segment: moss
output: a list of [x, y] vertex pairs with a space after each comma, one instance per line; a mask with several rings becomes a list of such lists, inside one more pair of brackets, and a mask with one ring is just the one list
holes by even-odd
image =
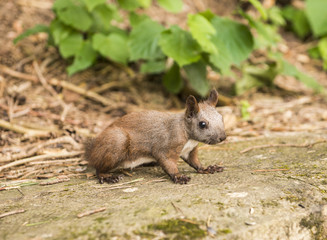
[[153, 234], [145, 231], [134, 230], [136, 231], [133, 231], [134, 234], [140, 236], [142, 240], [143, 239], [152, 239], [156, 237], [157, 236]]
[[261, 203], [263, 207], [278, 207], [279, 205], [278, 201], [274, 200], [269, 201], [263, 200], [261, 200]]
[[311, 239], [320, 240], [326, 240], [327, 238], [327, 229], [325, 229], [324, 224], [324, 215], [323, 217], [320, 211], [318, 212], [310, 213], [310, 215], [309, 216], [304, 218], [300, 221], [300, 225], [303, 227], [308, 228], [311, 232], [313, 238]]
[[231, 230], [227, 228], [228, 229], [220, 229], [216, 232], [219, 234], [228, 234], [232, 232]]
[[186, 221], [182, 219], [170, 219], [154, 224], [148, 225], [148, 229], [151, 230], [162, 231], [164, 234], [172, 236], [171, 237], [170, 239], [182, 240], [193, 239], [199, 239], [204, 238], [207, 234], [205, 230], [201, 229], [200, 224], [192, 221]]

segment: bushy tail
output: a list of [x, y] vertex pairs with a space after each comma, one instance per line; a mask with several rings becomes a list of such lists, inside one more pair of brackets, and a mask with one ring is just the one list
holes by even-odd
[[85, 142], [84, 143], [84, 147], [85, 151], [84, 155], [85, 161], [86, 159], [89, 163], [90, 162], [91, 152], [94, 146], [95, 139], [93, 138], [87, 138]]

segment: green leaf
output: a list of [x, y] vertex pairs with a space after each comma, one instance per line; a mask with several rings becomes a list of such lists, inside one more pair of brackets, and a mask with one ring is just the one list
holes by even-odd
[[293, 76], [294, 77], [309, 87], [317, 92], [321, 93], [321, 92], [325, 91], [324, 87], [318, 83], [315, 79], [307, 75], [300, 71], [293, 65], [284, 59], [281, 59], [282, 69], [281, 75]]
[[176, 94], [180, 92], [184, 85], [184, 83], [181, 78], [180, 74], [180, 70], [179, 66], [175, 62], [171, 68], [168, 71], [163, 78], [163, 84], [164, 86], [168, 91], [173, 93]]
[[170, 12], [176, 13], [181, 11], [183, 6], [183, 1], [181, 0], [157, 0], [158, 3], [161, 7]]
[[55, 19], [51, 22], [50, 27], [50, 31], [56, 45], [57, 45], [63, 40], [73, 33], [74, 30], [70, 27], [64, 24], [58, 19]]
[[88, 11], [92, 11], [95, 7], [101, 4], [101, 5], [107, 2], [105, 1], [107, 0], [84, 0], [84, 2], [88, 10]]
[[297, 9], [292, 6], [288, 6], [284, 8], [282, 12], [284, 17], [290, 22], [292, 30], [298, 37], [303, 38], [307, 36], [310, 32], [310, 26], [307, 18], [303, 10]]
[[327, 37], [323, 37], [325, 38], [321, 38], [318, 43], [318, 47], [320, 54], [320, 55], [322, 58], [324, 63], [323, 66], [326, 71], [327, 69]]
[[21, 40], [31, 35], [33, 35], [37, 33], [44, 32], [49, 33], [49, 27], [44, 25], [37, 25], [33, 27], [25, 31], [25, 32], [21, 34], [13, 40], [14, 44], [15, 44]]
[[211, 21], [213, 26], [217, 32], [215, 36], [213, 36], [213, 42], [218, 50], [218, 54], [211, 54], [209, 58], [211, 63], [220, 69], [224, 75], [228, 75], [230, 72], [230, 68], [232, 64], [238, 65], [243, 61], [248, 58], [253, 49], [254, 45], [253, 41], [253, 37], [251, 33], [248, 28], [244, 25], [229, 19], [216, 16]]
[[245, 65], [242, 69], [242, 71], [243, 75], [241, 79], [236, 82], [235, 86], [236, 94], [239, 95], [253, 88], [258, 88], [263, 86], [267, 86], [271, 87], [273, 86], [273, 82], [275, 78], [279, 71], [279, 66], [276, 62], [272, 62], [274, 63], [259, 65], [261, 66]]
[[327, 1], [325, 0], [306, 0], [306, 6], [305, 11], [313, 31], [315, 37], [322, 36], [326, 34], [327, 34], [327, 13], [326, 15], [327, 9]]
[[133, 11], [140, 7], [142, 5], [138, 2], [140, 1], [132, 0], [118, 0], [119, 5], [124, 9], [129, 11]]
[[160, 37], [160, 33], [163, 31], [164, 27], [158, 23], [151, 20], [145, 20], [135, 26], [132, 31], [129, 38], [128, 44], [130, 52], [131, 57], [130, 58], [132, 61], [140, 59], [150, 59], [148, 60], [154, 59], [163, 58], [163, 54], [159, 47], [158, 42]]
[[78, 6], [82, 6], [84, 5], [84, 1], [82, 0], [56, 0], [53, 5], [53, 9], [55, 10], [59, 10], [65, 8]]
[[131, 12], [129, 15], [129, 19], [130, 25], [131, 25], [133, 29], [134, 28], [140, 23], [146, 20], [151, 20], [149, 16], [144, 14], [140, 15], [135, 13], [136, 12]]
[[94, 49], [100, 52], [100, 54], [111, 59], [111, 60], [124, 64], [126, 64], [128, 60], [129, 56], [127, 44], [127, 36], [122, 34], [114, 33], [112, 33], [106, 36], [106, 35], [100, 33], [96, 33], [92, 38], [92, 45]]
[[166, 63], [166, 59], [162, 60], [156, 61], [149, 61], [141, 65], [141, 72], [144, 73], [160, 73], [164, 71], [165, 69]]
[[242, 100], [240, 101], [241, 107], [241, 113], [242, 119], [246, 121], [250, 119], [250, 111], [249, 113], [250, 103], [246, 100]]
[[81, 47], [80, 49], [75, 56], [73, 64], [68, 67], [67, 70], [69, 75], [71, 75], [77, 72], [85, 69], [89, 67], [93, 64], [96, 59], [97, 55], [96, 51], [93, 50], [91, 43], [88, 39], [87, 41], [83, 42]]
[[212, 36], [216, 34], [216, 30], [206, 18], [199, 14], [189, 14], [188, 17], [188, 21], [187, 23], [189, 27], [191, 33], [193, 37], [199, 44], [205, 52], [216, 54], [218, 53], [216, 46], [212, 43]]
[[152, 2], [152, 0], [137, 0], [140, 6], [144, 8], [146, 8], [150, 7], [150, 6]]
[[250, 3], [258, 10], [262, 17], [264, 21], [266, 21], [268, 16], [266, 9], [262, 6], [261, 2], [260, 2], [257, 0], [249, 0]]
[[75, 28], [82, 31], [86, 31], [90, 28], [92, 24], [92, 20], [89, 14], [86, 9], [81, 6], [76, 5], [76, 6], [67, 7], [65, 8], [61, 8], [57, 10], [57, 14], [60, 20], [66, 24]]
[[263, 48], [275, 46], [281, 39], [281, 38], [277, 31], [278, 29], [277, 27], [267, 24], [263, 23], [262, 21], [258, 21], [254, 19], [249, 15], [241, 10], [239, 10], [240, 15], [244, 17], [244, 18], [248, 20], [250, 26], [256, 30], [258, 35], [256, 36], [255, 41], [255, 49], [261, 49]]
[[199, 13], [201, 15], [206, 18], [210, 23], [213, 17], [214, 18], [216, 15], [213, 13], [208, 9], [207, 10]]
[[119, 14], [117, 9], [116, 6], [107, 4], [102, 4], [97, 6], [96, 6], [91, 13], [94, 19], [94, 20], [96, 27], [100, 32], [104, 31], [108, 31], [111, 25], [111, 21], [114, 19], [119, 19]]
[[272, 22], [275, 25], [280, 26], [284, 26], [286, 23], [281, 10], [279, 7], [273, 6], [267, 10], [268, 16], [268, 17]]
[[202, 60], [198, 61], [198, 62], [187, 65], [183, 67], [185, 71], [188, 78], [190, 84], [193, 89], [203, 97], [207, 95], [207, 94], [210, 89], [210, 87], [206, 78], [206, 63]]
[[192, 37], [190, 33], [179, 28], [178, 26], [174, 25], [161, 33], [161, 37], [159, 41], [159, 45], [161, 46], [163, 52], [168, 56], [172, 58], [181, 66], [189, 64], [198, 61], [201, 57], [200, 53], [201, 51], [200, 47], [197, 43]]
[[66, 39], [61, 40], [59, 44], [59, 50], [62, 57], [67, 58], [76, 55], [81, 48], [83, 43], [83, 36], [80, 34], [75, 32], [73, 33], [65, 38]]
[[312, 58], [317, 59], [321, 59], [320, 51], [319, 50], [318, 46], [317, 46], [310, 48], [308, 51], [309, 56]]

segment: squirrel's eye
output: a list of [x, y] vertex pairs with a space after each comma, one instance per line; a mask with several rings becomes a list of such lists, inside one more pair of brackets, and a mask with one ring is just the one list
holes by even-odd
[[204, 129], [206, 126], [207, 125], [206, 122], [202, 121], [200, 122], [199, 123], [199, 127], [202, 129]]

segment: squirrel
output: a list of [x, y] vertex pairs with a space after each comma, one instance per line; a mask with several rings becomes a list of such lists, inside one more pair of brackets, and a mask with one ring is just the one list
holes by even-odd
[[198, 160], [198, 142], [212, 145], [224, 141], [226, 137], [222, 115], [217, 111], [215, 107], [218, 101], [218, 93], [214, 88], [210, 93], [208, 99], [202, 102], [198, 102], [194, 96], [190, 95], [186, 101], [186, 111], [183, 113], [168, 113], [156, 111], [131, 112], [115, 121], [100, 133], [96, 138], [88, 140], [85, 144], [85, 157], [89, 164], [96, 169], [96, 174], [100, 184], [104, 182], [113, 183], [120, 181], [120, 177], [112, 174], [115, 169], [122, 168], [132, 168], [146, 163], [157, 162], [162, 168], [167, 173], [174, 183], [185, 184], [190, 181], [190, 177], [180, 174], [177, 165], [179, 157], [181, 158], [199, 173], [210, 174], [223, 171], [223, 167], [212, 165], [204, 168]]

